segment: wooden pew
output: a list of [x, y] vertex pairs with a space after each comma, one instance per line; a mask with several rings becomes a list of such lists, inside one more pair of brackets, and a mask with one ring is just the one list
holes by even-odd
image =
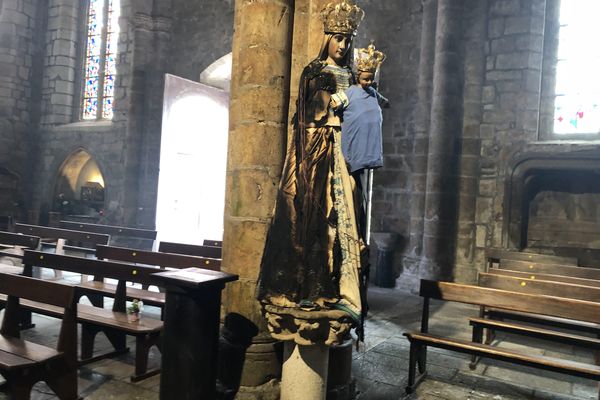
[[[115, 299], [111, 310], [100, 307], [83, 304], [78, 304], [77, 321], [82, 324], [81, 357], [83, 363], [87, 363], [128, 351], [126, 344], [126, 335], [134, 336], [136, 340], [135, 372], [131, 379], [135, 381], [145, 378], [154, 374], [159, 371], [147, 371], [148, 352], [153, 345], [159, 345], [158, 341], [163, 327], [162, 321], [149, 318], [143, 318], [139, 321], [133, 322], [129, 321], [126, 311], [126, 282], [132, 282], [156, 285], [152, 275], [159, 269], [151, 267], [69, 256], [26, 250], [23, 261], [25, 275], [30, 275], [34, 266], [55, 269], [106, 278], [114, 279], [118, 281], [114, 291], [110, 295]], [[95, 336], [100, 332], [104, 332], [114, 348], [114, 351], [93, 357]], [[62, 314], [61, 310], [54, 307], [47, 307], [36, 304], [25, 303], [23, 305], [27, 310], [42, 314], [60, 318]], [[94, 305], [96, 297], [106, 294], [106, 288], [98, 289], [92, 286], [78, 285], [78, 296], [88, 296]]]
[[532, 273], [528, 272], [516, 271], [506, 269], [492, 268], [487, 271], [489, 274], [505, 276], [511, 276], [524, 279], [538, 279], [540, 280], [557, 282], [568, 283], [585, 286], [600, 287], [600, 280], [572, 277], [570, 276], [558, 275], [536, 272]]
[[[108, 244], [110, 237], [109, 235], [96, 233], [32, 225], [18, 223], [15, 226], [15, 232], [38, 236], [42, 238], [41, 249], [53, 248], [55, 253], [60, 254], [64, 254], [68, 251], [72, 254], [83, 255], [87, 257], [94, 257], [96, 244]], [[55, 279], [61, 279], [63, 274], [59, 271], [55, 271]], [[78, 244], [78, 246], [67, 245], [67, 241], [73, 242]], [[41, 276], [41, 271], [36, 271], [35, 276]], [[87, 279], [83, 275], [82, 280]]]
[[[61, 400], [78, 400], [77, 353], [77, 336], [75, 287], [26, 277], [0, 273], [0, 292], [7, 296], [5, 313], [0, 330], [0, 372], [7, 381], [9, 398], [15, 400], [28, 400], [33, 385], [39, 381], [45, 381]], [[19, 302], [24, 300], [62, 309], [61, 326], [56, 349], [40, 345], [20, 338], [20, 310]]]
[[[40, 242], [40, 238], [35, 236], [0, 231], [0, 257], [2, 257], [3, 261], [0, 265], [0, 272], [16, 274], [21, 274], [22, 272], [21, 261], [24, 249], [38, 249]], [[10, 260], [17, 259], [19, 265], [16, 265]], [[8, 258], [8, 262], [4, 262], [4, 258]]]
[[542, 273], [544, 274], [566, 276], [576, 278], [582, 278], [587, 279], [600, 280], [600, 269], [582, 267], [571, 265], [554, 264], [520, 261], [501, 259], [498, 268], [500, 269], [524, 272], [532, 274]]
[[[110, 246], [98, 245], [96, 251], [97, 259], [120, 261], [154, 266], [160, 269], [171, 268], [176, 269], [196, 267], [210, 270], [219, 271], [222, 260], [176, 254], [147, 251]], [[147, 304], [163, 308], [165, 303], [165, 294], [140, 288], [127, 287], [127, 295], [128, 299], [138, 298]], [[83, 284], [86, 286], [92, 286], [99, 289], [106, 288], [108, 293], [114, 292], [113, 285], [99, 282], [96, 280]]]
[[478, 285], [484, 287], [499, 289], [518, 292], [534, 294], [549, 295], [596, 302], [600, 302], [600, 287], [596, 287], [570, 283], [544, 280], [537, 277], [533, 279], [510, 276], [506, 276], [489, 273], [480, 273], [478, 279]]
[[[482, 315], [478, 318], [470, 318], [470, 324], [476, 329], [486, 329], [488, 333], [486, 343], [491, 343], [493, 336], [492, 332], [501, 331], [548, 340], [591, 348], [595, 350], [600, 350], [600, 339], [557, 331], [556, 328], [594, 333], [596, 337], [600, 337], [600, 325], [579, 321], [533, 314], [518, 313], [517, 317], [509, 311], [484, 308]], [[600, 303], [600, 287], [589, 286], [560, 282], [500, 275], [485, 273], [480, 273], [478, 279], [479, 286], [523, 293], [545, 295], [596, 302]], [[527, 325], [505, 322], [506, 318], [529, 323]], [[551, 326], [550, 330], [529, 325], [532, 324]], [[476, 362], [476, 358], [472, 360], [473, 366]]]
[[156, 239], [157, 232], [154, 230], [107, 225], [67, 221], [60, 221], [60, 228], [74, 230], [97, 233], [110, 235], [110, 245], [121, 245], [126, 244], [130, 247], [132, 247], [151, 250], [155, 239]]
[[222, 241], [218, 240], [204, 239], [203, 241], [203, 245], [206, 246], [221, 247], [222, 249]]
[[168, 253], [189, 255], [203, 257], [219, 259], [223, 258], [222, 257], [222, 248], [213, 246], [184, 244], [182, 243], [166, 242], [160, 241], [158, 251]]
[[[482, 286], [525, 293], [547, 295], [597, 302], [600, 302], [600, 280], [572, 277], [553, 274], [527, 273], [493, 268], [487, 273], [479, 273], [478, 285]], [[490, 325], [494, 324], [489, 320], [500, 321], [509, 320], [548, 326], [554, 329], [567, 329], [573, 331], [591, 333], [600, 338], [600, 325], [573, 320], [497, 309], [488, 307], [481, 310], [481, 318], [485, 317], [487, 322], [480, 321], [475, 324], [485, 325], [488, 332], [486, 342], [491, 342], [495, 329]], [[547, 267], [554, 272], [563, 271], [552, 264]], [[534, 269], [539, 272], [546, 266], [538, 263]], [[570, 268], [583, 269], [582, 267], [566, 267]]]
[[497, 308], [519, 312], [545, 315], [555, 317], [580, 320], [589, 323], [600, 324], [600, 303], [549, 296], [528, 294], [469, 285], [421, 280], [420, 294], [424, 299], [420, 332], [404, 333], [410, 342], [408, 385], [406, 391], [410, 394], [426, 375], [426, 361], [427, 347], [436, 347], [480, 357], [489, 358], [595, 380], [600, 380], [600, 366], [591, 364], [545, 356], [538, 356], [525, 352], [493, 346], [482, 343], [483, 333], [481, 329], [473, 329], [473, 341], [440, 336], [429, 333], [429, 305], [431, 299], [456, 302], [480, 306]]
[[25, 234], [37, 236], [42, 238], [42, 246], [56, 247], [60, 245], [60, 240], [65, 241], [71, 241], [87, 245], [83, 247], [77, 246], [70, 246], [64, 245], [64, 249], [73, 251], [78, 253], [89, 254], [94, 254], [96, 245], [101, 244], [107, 245], [110, 239], [109, 235], [90, 232], [48, 227], [42, 226], [16, 223], [15, 226], [15, 232]]
[[0, 231], [0, 256], [6, 256], [11, 257], [22, 258], [22, 252], [9, 251], [15, 248], [21, 248], [34, 249], [38, 248], [40, 242], [40, 238], [36, 236]]
[[487, 267], [491, 268], [502, 260], [529, 261], [537, 263], [545, 263], [571, 265], [577, 265], [578, 261], [576, 257], [568, 257], [549, 255], [517, 251], [495, 248], [485, 248], [485, 257], [487, 261]]

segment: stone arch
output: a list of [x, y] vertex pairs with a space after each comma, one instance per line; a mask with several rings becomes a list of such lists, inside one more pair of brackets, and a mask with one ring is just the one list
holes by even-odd
[[222, 89], [229, 93], [230, 91], [230, 87], [232, 63], [232, 53], [228, 53], [215, 61], [200, 74], [199, 82], [207, 85]]
[[105, 192], [105, 176], [100, 165], [89, 151], [81, 147], [79, 147], [68, 155], [61, 164], [57, 171], [53, 189], [53, 196], [51, 204], [52, 209], [64, 215], [75, 214], [96, 217], [104, 210]]
[[[591, 176], [597, 176], [600, 170], [600, 154], [594, 150], [562, 152], [555, 152], [550, 148], [546, 153], [535, 151], [528, 151], [515, 158], [508, 170], [507, 180], [505, 185], [503, 242], [505, 247], [519, 250], [527, 247], [527, 236], [529, 221], [529, 207], [536, 194], [540, 192], [542, 187], [568, 192], [574, 190], [570, 188], [572, 182], [568, 182], [568, 188], [562, 188], [560, 179], [587, 179]], [[600, 186], [587, 188], [590, 193], [596, 193], [600, 191]]]

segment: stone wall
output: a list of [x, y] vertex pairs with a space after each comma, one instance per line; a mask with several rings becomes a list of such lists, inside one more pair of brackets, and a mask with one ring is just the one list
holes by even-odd
[[213, 62], [230, 52], [232, 47], [234, 0], [226, 0], [193, 2], [185, 0], [172, 0], [173, 20], [178, 22], [172, 28], [172, 39], [169, 57], [171, 62], [169, 72], [187, 79], [198, 81], [200, 73]]
[[391, 107], [383, 110], [384, 124], [383, 128], [384, 140], [384, 167], [374, 173], [373, 211], [372, 216], [372, 231], [391, 231], [399, 233], [404, 237], [408, 237], [410, 214], [410, 173], [412, 161], [412, 135], [414, 131], [413, 112], [417, 99], [417, 86], [419, 55], [419, 48], [421, 33], [421, 0], [388, 0], [380, 1], [370, 0], [359, 2], [366, 15], [355, 40], [355, 47], [366, 47], [370, 40], [374, 40], [375, 45], [387, 55], [386, 61], [382, 64], [379, 91], [390, 99]]
[[62, 164], [72, 153], [82, 148], [93, 156], [104, 176], [106, 186], [105, 195], [105, 214], [108, 222], [134, 224], [138, 204], [131, 204], [127, 197], [132, 195], [125, 191], [127, 178], [133, 174], [137, 177], [138, 171], [127, 170], [128, 156], [127, 140], [129, 123], [136, 118], [130, 115], [132, 84], [133, 9], [129, 0], [121, 1], [120, 32], [118, 48], [118, 70], [115, 91], [114, 117], [112, 121], [79, 121], [82, 84], [83, 52], [85, 48], [85, 35], [86, 7], [80, 7], [81, 2], [69, 2], [49, 0], [47, 27], [45, 34], [46, 51], [43, 57], [42, 85], [39, 129], [37, 141], [39, 152], [34, 175], [32, 208], [40, 210], [43, 223], [45, 213], [51, 209], [53, 202], [55, 179]]
[[[80, 103], [86, 16], [84, 2], [51, 0], [40, 3], [37, 12], [45, 14], [40, 19], [39, 36], [42, 50], [32, 62], [38, 64], [38, 99], [33, 104], [34, 112], [31, 116], [31, 129], [22, 128], [27, 134], [36, 135], [33, 167], [28, 170], [33, 179], [31, 186], [31, 204], [26, 207], [40, 210], [42, 216], [50, 209], [53, 202], [55, 178], [63, 162], [74, 152], [81, 148], [89, 152], [97, 162], [104, 176], [106, 184], [105, 216], [108, 223], [154, 228], [159, 165], [163, 86], [165, 72], [174, 73], [193, 80], [198, 80], [200, 72], [219, 57], [230, 52], [233, 29], [233, 5], [231, 1], [214, 0], [197, 3], [165, 0], [121, 1], [120, 30], [113, 121], [80, 121]], [[23, 80], [23, 85], [35, 84], [35, 78]], [[12, 2], [5, 2], [5, 8]], [[29, 114], [25, 118], [29, 122]]]
[[[511, 165], [513, 155], [524, 143], [536, 141], [538, 137], [538, 123], [541, 88], [542, 54], [543, 50], [546, 0], [523, 1], [515, 0], [494, 0], [489, 2], [486, 50], [486, 66], [482, 96], [482, 118], [480, 128], [481, 154], [476, 212], [476, 231], [475, 240], [476, 256], [473, 261], [475, 269], [483, 268], [483, 247], [488, 246], [504, 246], [503, 229], [504, 189], [505, 181]], [[471, 281], [475, 277], [470, 275]]]
[[[478, 269], [483, 268], [483, 249], [487, 246], [508, 246], [505, 190], [514, 161], [523, 145], [547, 140], [551, 117], [558, 9], [559, 0], [358, 0], [367, 13], [354, 44], [363, 48], [371, 39], [389, 56], [382, 68], [380, 91], [390, 99], [391, 108], [384, 111], [384, 168], [375, 172], [373, 197], [372, 230], [397, 232], [400, 236], [394, 261], [400, 284], [410, 286], [430, 268], [422, 263], [425, 254], [435, 264], [439, 243], [448, 242], [448, 248], [440, 250], [455, 260], [449, 275], [460, 281], [472, 281]], [[2, 182], [32, 182], [14, 196], [26, 208], [48, 209], [52, 199], [54, 179], [63, 160], [81, 147], [94, 156], [107, 180], [107, 211], [110, 222], [153, 227], [160, 146], [163, 75], [167, 72], [197, 81], [201, 71], [232, 48], [234, 0], [215, 0], [196, 2], [161, 0], [123, 1], [115, 115], [113, 122], [82, 122], [78, 121], [84, 20], [81, 2], [58, 0], [3, 0], [0, 11], [0, 126]], [[296, 94], [298, 64], [302, 66], [315, 55], [312, 36], [307, 35], [305, 50], [294, 50], [290, 88], [291, 104]], [[429, 189], [443, 187], [444, 175], [455, 182], [447, 203]], [[299, 2], [294, 21], [302, 23], [303, 3], [316, 7], [317, 2]], [[295, 38], [310, 26], [311, 33], [318, 21], [294, 27]], [[445, 216], [447, 223], [435, 223], [445, 206], [454, 210]], [[456, 35], [455, 48], [441, 46], [450, 34]], [[450, 130], [443, 117], [449, 110], [455, 113]], [[443, 91], [445, 84], [458, 83], [452, 93]], [[430, 146], [432, 132], [436, 132], [435, 149]], [[449, 101], [447, 94], [459, 99]]]
[[35, 59], [40, 50], [39, 33], [43, 28], [45, 10], [35, 8], [38, 2], [31, 0], [7, 0], [0, 2], [0, 173], [0, 190], [10, 192], [11, 196], [3, 196], [0, 205], [0, 214], [18, 217], [28, 206], [28, 183], [32, 172], [27, 168], [32, 151], [32, 139], [33, 135], [31, 118], [36, 109], [34, 101], [39, 95], [39, 80], [34, 76], [38, 66]]

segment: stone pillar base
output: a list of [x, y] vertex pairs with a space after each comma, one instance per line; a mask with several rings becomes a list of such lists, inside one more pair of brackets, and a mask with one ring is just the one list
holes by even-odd
[[299, 345], [292, 341], [286, 341], [284, 345], [284, 360], [282, 373], [281, 394], [281, 400], [325, 400], [326, 396], [328, 364], [329, 358], [329, 347], [323, 344], [316, 344], [305, 346]]
[[235, 397], [235, 400], [280, 400], [280, 383], [278, 379], [274, 379], [264, 384], [259, 386], [241, 386]]

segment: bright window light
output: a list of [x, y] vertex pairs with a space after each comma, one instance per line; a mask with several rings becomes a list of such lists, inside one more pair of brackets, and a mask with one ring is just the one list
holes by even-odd
[[562, 0], [560, 11], [559, 47], [557, 60], [555, 98], [554, 123], [554, 134], [583, 134], [600, 133], [600, 48], [595, 41], [600, 35], [600, 24], [597, 19], [600, 14], [600, 0]]

